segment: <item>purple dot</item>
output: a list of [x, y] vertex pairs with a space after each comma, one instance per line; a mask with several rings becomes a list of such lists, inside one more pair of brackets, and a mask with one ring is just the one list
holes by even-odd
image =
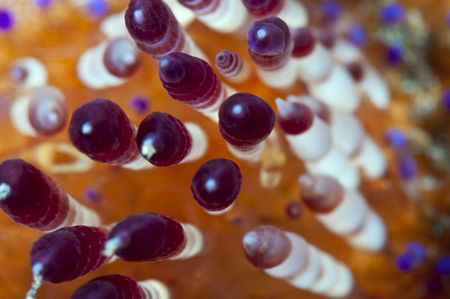
[[417, 173], [417, 167], [416, 163], [414, 159], [411, 155], [405, 153], [400, 155], [397, 158], [397, 167], [398, 173], [401, 179], [407, 180], [411, 179], [415, 177]]
[[366, 30], [362, 26], [358, 24], [355, 24], [351, 26], [348, 32], [349, 37], [350, 39], [356, 46], [361, 47], [366, 43], [367, 39], [367, 35]]
[[413, 260], [413, 256], [407, 253], [402, 253], [404, 254], [399, 255], [396, 262], [397, 267], [400, 271], [404, 272], [408, 271], [412, 268]]
[[105, 0], [92, 0], [88, 3], [87, 7], [90, 13], [93, 17], [98, 18], [104, 16], [107, 12], [109, 8], [108, 2]]
[[450, 26], [450, 10], [449, 10], [446, 15], [446, 23], [449, 28]]
[[95, 203], [99, 202], [100, 198], [100, 193], [95, 188], [91, 187], [87, 187], [84, 192], [84, 197], [85, 197], [87, 201], [94, 203]]
[[47, 8], [52, 4], [53, 0], [32, 0], [33, 4], [39, 7], [40, 8]]
[[340, 16], [342, 9], [341, 5], [336, 1], [330, 1], [324, 1], [321, 6], [321, 10], [327, 21], [333, 22], [337, 20]]
[[405, 15], [405, 8], [401, 5], [397, 3], [390, 3], [383, 6], [380, 13], [380, 20], [383, 24], [387, 25], [391, 25], [396, 23], [404, 19]]
[[404, 54], [404, 49], [401, 45], [397, 44], [393, 45], [390, 45], [388, 48], [386, 60], [388, 64], [393, 65], [397, 64], [402, 61]]
[[14, 25], [14, 17], [12, 12], [6, 9], [2, 8], [0, 8], [0, 32], [7, 31], [11, 29]]
[[450, 89], [447, 89], [444, 94], [442, 100], [445, 108], [450, 111]]
[[436, 263], [436, 272], [441, 276], [450, 276], [450, 256], [448, 255], [444, 255], [440, 257], [439, 258]]
[[133, 109], [134, 112], [141, 114], [145, 113], [149, 110], [150, 104], [147, 98], [139, 96], [135, 96], [129, 100], [129, 105], [131, 109]]
[[390, 143], [391, 147], [398, 150], [405, 150], [408, 144], [408, 140], [404, 132], [399, 129], [395, 128], [389, 128], [386, 133], [386, 137], [387, 137]]
[[288, 217], [292, 219], [296, 219], [300, 217], [301, 216], [303, 211], [301, 205], [300, 206], [299, 202], [290, 202], [286, 207], [286, 213]]

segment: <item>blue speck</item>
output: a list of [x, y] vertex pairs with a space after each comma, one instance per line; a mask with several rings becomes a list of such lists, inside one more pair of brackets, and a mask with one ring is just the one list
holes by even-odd
[[401, 45], [397, 44], [395, 44], [389, 46], [386, 59], [388, 64], [393, 65], [397, 64], [403, 60], [404, 53], [404, 49]]
[[440, 257], [439, 258], [436, 263], [436, 271], [438, 275], [443, 276], [450, 276], [450, 256], [448, 255], [444, 255]]
[[330, 1], [324, 1], [321, 6], [321, 10], [323, 15], [325, 16], [327, 20], [332, 22], [336, 21], [340, 17], [342, 10], [342, 8], [340, 4], [336, 1], [328, 0]]
[[351, 26], [348, 32], [349, 37], [350, 39], [356, 46], [361, 47], [366, 43], [367, 39], [367, 35], [366, 30], [362, 26], [358, 24], [355, 24]]
[[413, 263], [413, 258], [410, 254], [404, 253], [403, 253], [399, 255], [396, 262], [397, 266], [398, 269], [403, 272], [409, 271], [412, 267]]
[[391, 146], [392, 147], [397, 150], [405, 150], [408, 144], [408, 140], [404, 132], [399, 129], [395, 128], [389, 128], [386, 133], [386, 137], [387, 137]]
[[92, 16], [98, 18], [103, 16], [108, 12], [109, 6], [107, 1], [105, 0], [91, 0], [88, 4], [87, 6], [89, 11]]
[[450, 89], [447, 89], [444, 94], [442, 100], [443, 103], [445, 108], [450, 111]]
[[409, 180], [414, 178], [416, 176], [417, 172], [417, 165], [414, 159], [411, 155], [406, 153], [402, 153], [397, 156], [397, 170], [399, 175], [401, 179], [405, 180]]
[[10, 30], [14, 25], [14, 18], [13, 13], [9, 10], [2, 8], [0, 8], [0, 32], [2, 32]]
[[40, 8], [47, 8], [52, 4], [53, 0], [32, 0], [33, 4], [39, 7]]
[[404, 272], [416, 269], [422, 266], [426, 259], [426, 252], [425, 248], [421, 243], [417, 242], [409, 242], [405, 247], [404, 251], [398, 256], [397, 261], [397, 267], [400, 271]]
[[380, 20], [383, 24], [387, 25], [391, 25], [401, 21], [404, 19], [405, 15], [406, 12], [404, 7], [398, 3], [391, 3], [384, 5], [381, 9], [380, 16]]
[[134, 110], [135, 112], [140, 114], [145, 113], [149, 110], [150, 104], [148, 100], [144, 97], [139, 96], [135, 96], [129, 100], [129, 104], [130, 108]]

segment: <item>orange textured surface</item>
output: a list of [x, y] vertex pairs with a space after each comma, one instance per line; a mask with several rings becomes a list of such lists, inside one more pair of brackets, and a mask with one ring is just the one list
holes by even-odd
[[[83, 103], [100, 97], [109, 99], [119, 104], [137, 126], [146, 115], [138, 115], [129, 108], [127, 100], [134, 95], [143, 95], [151, 100], [151, 111], [169, 112], [183, 121], [196, 121], [206, 132], [210, 139], [209, 150], [203, 158], [192, 163], [136, 172], [95, 163], [90, 172], [82, 173], [52, 174], [41, 168], [77, 200], [99, 212], [105, 224], [115, 222], [130, 214], [153, 211], [198, 226], [204, 234], [206, 247], [200, 255], [189, 260], [160, 262], [148, 264], [116, 261], [74, 281], [58, 284], [44, 284], [39, 290], [36, 298], [68, 298], [77, 287], [98, 276], [116, 273], [129, 276], [136, 280], [155, 278], [165, 282], [173, 292], [174, 298], [282, 298], [322, 298], [316, 295], [296, 289], [259, 271], [245, 259], [241, 243], [244, 234], [259, 224], [272, 224], [282, 229], [300, 234], [309, 242], [348, 265], [354, 273], [358, 287], [370, 298], [425, 298], [424, 283], [434, 277], [433, 261], [441, 254], [448, 253], [448, 232], [438, 237], [431, 235], [432, 229], [423, 212], [425, 203], [432, 203], [441, 212], [450, 211], [449, 181], [443, 177], [444, 187], [437, 191], [425, 193], [424, 203], [415, 205], [409, 202], [399, 187], [394, 167], [390, 162], [389, 173], [382, 179], [362, 182], [361, 189], [369, 202], [385, 221], [389, 232], [389, 244], [386, 253], [370, 254], [352, 248], [343, 240], [326, 231], [306, 208], [299, 219], [289, 219], [284, 212], [287, 203], [300, 200], [296, 179], [304, 170], [304, 166], [290, 152], [284, 139], [283, 149], [288, 161], [282, 170], [282, 181], [277, 188], [268, 190], [261, 187], [259, 181], [259, 166], [239, 161], [229, 153], [216, 125], [208, 119], [186, 106], [169, 98], [158, 77], [156, 63], [144, 55], [140, 70], [124, 85], [104, 90], [90, 90], [82, 86], [75, 74], [76, 62], [81, 53], [104, 39], [98, 28], [99, 22], [88, 19], [85, 14], [69, 6], [66, 1], [56, 1], [49, 10], [41, 11], [24, 1], [2, 0], [0, 6], [10, 6], [18, 13], [17, 24], [13, 31], [0, 35], [0, 123], [0, 160], [19, 157], [37, 166], [34, 151], [39, 144], [49, 141], [70, 143], [66, 127], [62, 132], [50, 138], [32, 138], [19, 135], [12, 126], [5, 108], [15, 95], [8, 74], [11, 61], [21, 56], [34, 56], [45, 64], [49, 72], [49, 84], [59, 87], [65, 95], [70, 113]], [[239, 165], [243, 174], [243, 188], [233, 211], [225, 216], [211, 216], [197, 206], [190, 192], [190, 180], [196, 170], [202, 163], [217, 157], [231, 159]], [[31, 282], [29, 251], [33, 242], [43, 234], [13, 223], [0, 212], [0, 298], [24, 298]], [[410, 121], [407, 114], [408, 102], [397, 95], [389, 112], [383, 113], [364, 100], [358, 113], [367, 130], [382, 147], [391, 163], [393, 156], [383, 138], [384, 129], [390, 126], [407, 126]], [[248, 58], [244, 36], [226, 36], [217, 34], [195, 20], [186, 30], [212, 61], [220, 50], [231, 49]], [[428, 262], [419, 270], [404, 275], [395, 268], [395, 258], [410, 240], [425, 242], [428, 252]], [[274, 99], [288, 94], [265, 87], [254, 74], [247, 83], [233, 86], [239, 91], [255, 93], [275, 108]], [[434, 14], [443, 15], [432, 6], [440, 1], [408, 1], [424, 10], [428, 21]], [[91, 203], [85, 200], [83, 191], [88, 187], [96, 187], [102, 196], [98, 203]], [[110, 2], [112, 11], [124, 9], [126, 2], [117, 0]], [[433, 172], [425, 159], [419, 161], [421, 172]], [[243, 217], [242, 226], [235, 226], [230, 222], [236, 217]], [[436, 121], [446, 124], [444, 115], [438, 114]], [[303, 91], [300, 86], [291, 93]]]

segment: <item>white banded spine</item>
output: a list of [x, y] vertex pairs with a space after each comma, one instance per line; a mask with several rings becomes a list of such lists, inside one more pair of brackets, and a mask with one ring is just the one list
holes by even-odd
[[19, 68], [23, 69], [26, 73], [25, 78], [19, 83], [25, 88], [39, 87], [47, 84], [48, 78], [48, 74], [46, 69], [43, 63], [37, 59], [32, 57], [25, 57], [23, 58], [17, 59], [14, 63], [12, 67], [15, 68]]
[[359, 105], [360, 99], [360, 94], [348, 71], [341, 66], [334, 64], [328, 77], [322, 81], [308, 85], [312, 95], [318, 99], [333, 107], [338, 107], [347, 112], [352, 112], [356, 110]]
[[59, 227], [54, 230], [64, 227], [81, 225], [88, 226], [93, 226], [97, 227], [101, 225], [101, 221], [99, 215], [93, 210], [88, 208], [77, 201], [67, 194], [69, 202], [69, 211], [67, 216], [65, 220]]
[[146, 297], [141, 299], [169, 299], [171, 298], [170, 291], [166, 285], [161, 282], [162, 281], [151, 279], [147, 279], [149, 280], [141, 281], [137, 282], [139, 286], [143, 289], [142, 290]]
[[277, 15], [279, 18], [286, 22], [287, 25], [291, 27], [296, 28], [307, 26], [308, 22], [308, 13], [306, 9], [303, 4], [299, 1], [291, 0], [285, 0], [283, 5], [280, 11]]
[[204, 156], [208, 147], [208, 139], [205, 133], [202, 128], [198, 125], [194, 123], [190, 122], [183, 123], [190, 134], [191, 139], [192, 147], [189, 153], [180, 163], [191, 162], [199, 159]]
[[24, 135], [29, 136], [36, 137], [38, 134], [31, 124], [29, 117], [29, 110], [31, 98], [28, 94], [19, 97], [11, 106], [10, 111], [10, 115], [12, 123], [17, 131], [18, 131]]
[[[241, 0], [215, 0], [219, 2], [219, 3], [215, 9], [211, 10], [210, 6], [206, 8], [202, 11], [193, 11], [197, 14], [197, 18], [201, 21], [207, 26], [216, 31], [223, 33], [232, 33], [237, 31], [243, 27], [247, 22], [249, 18], [247, 11], [243, 4]], [[215, 1], [211, 2], [211, 6], [216, 6]]]
[[294, 62], [293, 64], [290, 57], [285, 64], [279, 68], [274, 70], [266, 70], [258, 67], [256, 71], [258, 76], [263, 83], [270, 87], [280, 89], [287, 89], [292, 88], [297, 79], [297, 75]]
[[170, 260], [183, 259], [190, 258], [199, 254], [203, 250], [204, 242], [202, 233], [200, 232], [198, 228], [191, 224], [181, 223], [186, 238], [186, 242], [185, 246], [181, 252], [175, 256], [170, 258]]
[[78, 79], [86, 86], [93, 89], [101, 89], [116, 86], [122, 85], [126, 80], [115, 76], [108, 72], [104, 63], [103, 58], [106, 49], [108, 45], [108, 41], [104, 41], [96, 46], [89, 49], [84, 52], [80, 57], [77, 64], [77, 71]]
[[228, 148], [231, 154], [237, 158], [247, 161], [251, 163], [256, 163], [260, 161], [262, 152], [264, 150], [265, 144], [265, 140], [257, 145], [251, 148], [244, 150], [242, 150], [227, 143]]
[[265, 273], [273, 277], [283, 279], [295, 287], [307, 290], [330, 297], [343, 297], [348, 296], [353, 289], [354, 285], [353, 276], [348, 268], [327, 254], [309, 244], [301, 237], [293, 233], [285, 232], [291, 243], [292, 249], [288, 257], [278, 266], [264, 270]]
[[292, 63], [295, 64], [295, 67], [300, 78], [307, 83], [311, 84], [315, 82], [319, 82], [325, 79], [329, 74], [332, 68], [333, 63], [332, 58], [328, 50], [319, 42], [315, 42], [314, 48], [310, 54], [304, 57], [298, 58], [292, 57]]

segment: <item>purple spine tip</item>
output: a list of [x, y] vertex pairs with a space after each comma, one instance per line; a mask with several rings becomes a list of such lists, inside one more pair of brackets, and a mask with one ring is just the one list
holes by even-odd
[[414, 159], [410, 154], [406, 153], [402, 153], [398, 155], [397, 160], [397, 167], [398, 173], [401, 179], [408, 180], [413, 179], [417, 174], [417, 165]]
[[247, 34], [247, 42], [250, 52], [258, 55], [269, 56], [273, 56], [281, 54], [285, 49], [289, 43], [289, 32], [287, 38], [284, 30], [277, 23], [273, 22], [272, 18], [267, 18], [254, 24]]
[[405, 16], [405, 9], [401, 4], [397, 3], [390, 3], [385, 5], [381, 8], [380, 15], [380, 21], [385, 25], [390, 25], [394, 24], [403, 20]]
[[219, 125], [220, 133], [225, 140], [233, 146], [245, 148], [255, 146], [267, 138], [274, 128], [276, 117], [274, 110], [262, 99], [254, 95], [247, 93], [236, 93], [225, 100], [221, 106], [219, 112]]
[[437, 261], [436, 262], [436, 271], [439, 276], [449, 277], [450, 275], [450, 255], [444, 255], [440, 257], [439, 257]]
[[442, 101], [444, 106], [446, 110], [450, 111], [450, 89], [447, 89], [443, 95]]
[[394, 149], [399, 150], [405, 150], [408, 144], [408, 140], [404, 132], [399, 129], [395, 128], [389, 128], [386, 133], [386, 137], [388, 138], [389, 142]]
[[209, 161], [203, 164], [198, 168], [191, 181], [191, 191], [194, 198], [201, 207], [208, 211], [220, 211], [225, 209], [232, 205], [237, 198], [240, 192], [242, 184], [242, 174], [240, 169], [237, 164], [230, 160], [218, 158]]
[[119, 37], [109, 41], [103, 57], [103, 61], [107, 70], [113, 75], [122, 78], [126, 78], [130, 76], [135, 73], [138, 68], [140, 64], [140, 57], [139, 52], [133, 41], [126, 37]]
[[356, 46], [361, 47], [367, 42], [367, 35], [366, 31], [363, 26], [362, 26], [358, 24], [354, 24], [349, 28], [348, 35], [350, 39]]
[[8, 31], [14, 26], [15, 22], [14, 16], [12, 12], [9, 10], [5, 8], [0, 8], [0, 32], [3, 32]]
[[336, 1], [328, 0], [330, 1], [324, 1], [321, 6], [321, 11], [324, 16], [326, 21], [330, 22], [334, 22], [338, 20], [342, 12], [342, 6]]
[[102, 17], [107, 13], [109, 9], [109, 5], [107, 1], [105, 0], [90, 0], [92, 1], [88, 2], [87, 7], [89, 12], [93, 17], [98, 18]]

